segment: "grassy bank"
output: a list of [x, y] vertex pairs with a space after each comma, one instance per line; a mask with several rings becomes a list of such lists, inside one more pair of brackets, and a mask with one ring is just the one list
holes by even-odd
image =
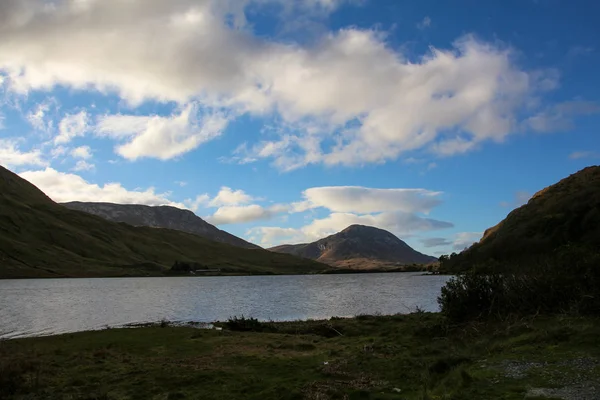
[[[224, 327], [222, 331], [163, 326], [129, 329], [118, 329], [0, 342], [0, 398], [11, 399], [369, 399], [522, 399], [528, 394], [542, 399], [552, 395], [580, 396], [562, 398], [593, 399], [592, 387], [600, 388], [600, 349], [596, 344], [600, 329], [599, 319], [554, 316], [449, 326], [440, 314], [418, 313], [404, 316], [378, 317], [365, 316], [352, 319], [263, 324], [242, 322]], [[241, 331], [228, 329], [250, 329], [254, 331]]]

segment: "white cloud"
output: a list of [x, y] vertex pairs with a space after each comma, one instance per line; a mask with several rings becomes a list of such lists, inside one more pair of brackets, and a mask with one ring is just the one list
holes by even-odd
[[277, 213], [268, 208], [265, 208], [259, 205], [253, 204], [252, 205], [236, 206], [224, 206], [217, 209], [213, 215], [206, 218], [207, 221], [213, 224], [218, 225], [244, 223], [260, 220], [265, 220], [273, 217]]
[[102, 185], [90, 183], [78, 175], [60, 172], [52, 168], [47, 168], [43, 170], [33, 171], [28, 171], [18, 174], [23, 178], [35, 185], [56, 202], [82, 201], [97, 202], [107, 202], [123, 204], [142, 204], [155, 206], [160, 205], [169, 205], [181, 208], [186, 208], [183, 204], [170, 201], [168, 198], [169, 193], [156, 193], [154, 188], [130, 190], [126, 189], [119, 183], [106, 183]]
[[187, 199], [183, 202], [187, 207], [193, 211], [197, 211], [201, 206], [203, 206], [207, 205], [210, 200], [210, 197], [206, 194], [202, 194], [197, 196], [193, 199]]
[[50, 154], [52, 157], [53, 158], [57, 158], [67, 153], [69, 149], [67, 147], [60, 145], [55, 147], [54, 147], [50, 150]]
[[304, 191], [303, 195], [311, 208], [324, 207], [334, 212], [342, 212], [369, 213], [391, 211], [399, 211], [407, 213], [421, 212], [426, 213], [441, 203], [439, 197], [442, 193], [421, 189], [382, 189], [351, 186], [335, 186], [333, 187], [322, 187], [310, 188]]
[[301, 228], [306, 237], [312, 240], [317, 240], [328, 235], [339, 232], [350, 225], [357, 224], [377, 227], [383, 229], [388, 230], [401, 237], [418, 232], [449, 228], [453, 227], [452, 223], [421, 217], [413, 213], [395, 212], [382, 212], [384, 213], [374, 214], [359, 215], [351, 213], [332, 213], [327, 218], [313, 220], [311, 223]]
[[72, 149], [70, 154], [75, 158], [79, 158], [85, 160], [92, 158], [92, 152], [90, 147], [88, 146], [82, 146]]
[[524, 121], [524, 125], [525, 129], [529, 129], [538, 132], [552, 132], [567, 131], [573, 128], [573, 119], [578, 116], [583, 116], [596, 114], [600, 114], [600, 104], [594, 102], [577, 100], [560, 103], [549, 107], [530, 117]]
[[88, 115], [84, 110], [76, 114], [66, 114], [59, 124], [59, 133], [54, 139], [54, 144], [56, 145], [69, 143], [75, 138], [85, 135], [88, 129]]
[[479, 241], [482, 237], [483, 233], [481, 232], [462, 232], [455, 235], [452, 247], [454, 251], [461, 251], [469, 247], [474, 243]]
[[227, 125], [228, 119], [221, 113], [206, 114], [199, 119], [197, 115], [198, 111], [196, 105], [190, 104], [179, 113], [167, 117], [153, 116], [108, 115], [100, 118], [96, 127], [96, 133], [101, 136], [110, 137], [117, 140], [127, 142], [116, 147], [116, 153], [129, 160], [134, 160], [145, 157], [150, 157], [165, 160], [173, 158], [197, 148], [201, 144], [220, 135]]
[[19, 140], [10, 138], [6, 139], [0, 138], [0, 164], [9, 168], [26, 165], [37, 166], [46, 166], [48, 163], [44, 160], [42, 152], [38, 149], [34, 149], [27, 151], [21, 151], [19, 147]]
[[57, 100], [54, 97], [50, 97], [39, 103], [25, 115], [26, 119], [33, 128], [38, 131], [49, 135], [54, 129], [54, 122], [51, 113], [51, 109], [57, 109], [59, 105]]
[[210, 201], [208, 205], [212, 207], [229, 206], [233, 206], [250, 203], [254, 198], [246, 193], [242, 190], [233, 190], [229, 187], [223, 186], [215, 197]]
[[187, 186], [188, 182], [182, 181], [175, 181], [175, 184], [181, 187], [183, 187]]
[[270, 227], [258, 227], [249, 229], [246, 233], [246, 238], [253, 243], [257, 243], [266, 248], [285, 243], [300, 243], [306, 240], [305, 235], [300, 230], [292, 228]]
[[298, 213], [313, 209], [324, 208], [331, 212], [325, 218], [311, 218], [309, 223], [297, 229], [273, 227], [258, 227], [250, 229], [246, 234], [254, 240], [266, 246], [292, 242], [310, 242], [340, 231], [353, 224], [358, 224], [379, 227], [402, 237], [420, 232], [449, 228], [454, 224], [418, 215], [428, 213], [442, 201], [437, 197], [442, 193], [421, 189], [383, 189], [359, 187], [319, 187], [307, 189], [303, 193], [304, 200], [286, 205], [273, 206], [279, 209], [254, 209], [255, 214], [262, 219], [270, 218], [278, 212]]
[[[331, 231], [340, 230], [354, 223], [383, 226], [396, 231], [403, 231], [423, 229], [434, 229], [448, 226], [448, 224], [419, 217], [415, 213], [428, 213], [442, 201], [438, 198], [441, 193], [420, 189], [384, 189], [344, 186], [337, 187], [321, 187], [309, 188], [303, 192], [303, 200], [286, 204], [275, 204], [267, 206], [249, 203], [260, 199], [251, 196], [241, 190], [234, 190], [228, 187], [222, 187], [218, 194], [212, 199], [206, 194], [195, 201], [188, 200], [186, 204], [194, 209], [201, 205], [209, 207], [220, 207], [206, 220], [217, 225], [241, 223], [270, 219], [279, 214], [300, 213], [313, 209], [324, 208], [332, 212], [326, 219], [314, 220], [312, 224], [303, 228], [303, 236], [313, 238]], [[405, 227], [400, 229], [401, 224]]]
[[596, 158], [600, 157], [600, 153], [593, 151], [576, 151], [569, 154], [569, 158], [574, 160], [579, 159], [592, 158]]
[[73, 168], [74, 171], [88, 171], [93, 170], [95, 169], [95, 165], [84, 160], [78, 160]]
[[[0, 69], [6, 72], [11, 90], [50, 89], [57, 85], [116, 93], [134, 105], [149, 99], [182, 104], [197, 100], [203, 108], [224, 107], [235, 115], [246, 113], [271, 117], [275, 111], [283, 124], [294, 128], [273, 139], [252, 147], [244, 160], [268, 158], [279, 168], [286, 170], [313, 163], [352, 165], [387, 161], [414, 149], [431, 148], [443, 154], [450, 155], [473, 149], [475, 144], [491, 140], [499, 141], [514, 131], [525, 102], [539, 90], [550, 87], [542, 76], [523, 71], [514, 63], [511, 50], [481, 42], [471, 36], [459, 38], [449, 50], [434, 49], [415, 62], [385, 42], [385, 35], [378, 31], [349, 28], [317, 38], [311, 46], [277, 42], [253, 35], [244, 13], [247, 5], [281, 0], [228, 1], [212, 0], [146, 0], [62, 1], [45, 8], [43, 0], [1, 2], [0, 7]], [[116, 129], [107, 132], [131, 141], [116, 148], [120, 155], [132, 160], [142, 157], [170, 158], [186, 152], [218, 134], [227, 124], [222, 115], [210, 115], [198, 126], [189, 121], [186, 111], [165, 121], [159, 117], [118, 117], [128, 130]], [[304, 0], [302, 7], [332, 11], [341, 2], [329, 0]]]
[[421, 30], [423, 30], [429, 28], [431, 25], [431, 19], [429, 16], [425, 16], [422, 21], [421, 21], [417, 24], [417, 28]]

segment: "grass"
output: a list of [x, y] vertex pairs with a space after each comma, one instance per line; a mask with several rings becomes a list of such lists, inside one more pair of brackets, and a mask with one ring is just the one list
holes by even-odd
[[[599, 319], [556, 316], [450, 326], [440, 314], [418, 313], [404, 316], [361, 316], [356, 318], [298, 322], [268, 323], [238, 318], [223, 324], [224, 330], [205, 330], [161, 324], [152, 327], [107, 330], [0, 342], [0, 398], [9, 399], [381, 399], [521, 399], [531, 387], [549, 388], [572, 385], [576, 380], [600, 381], [600, 367], [588, 360], [600, 360], [600, 349], [596, 343], [600, 328]], [[576, 360], [582, 360], [591, 365], [584, 371]]]

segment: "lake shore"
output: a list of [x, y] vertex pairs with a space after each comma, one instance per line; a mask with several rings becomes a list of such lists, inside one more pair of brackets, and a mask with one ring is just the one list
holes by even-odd
[[215, 324], [223, 330], [171, 326], [167, 323], [138, 328], [110, 329], [45, 337], [0, 341], [0, 398], [17, 399], [67, 398], [72, 399], [431, 399], [457, 398], [484, 399], [522, 399], [526, 396], [592, 399], [600, 385], [600, 349], [596, 344], [600, 329], [598, 318], [546, 317], [452, 326], [438, 313], [416, 313], [396, 316], [361, 316], [354, 318], [296, 322], [262, 323], [252, 320]]

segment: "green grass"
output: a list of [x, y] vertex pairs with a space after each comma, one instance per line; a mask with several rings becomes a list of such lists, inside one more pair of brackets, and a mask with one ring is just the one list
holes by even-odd
[[72, 210], [53, 202], [34, 186], [0, 166], [0, 278], [90, 277], [109, 276], [160, 276], [165, 274], [175, 261], [199, 263], [210, 268], [220, 268], [223, 274], [287, 274], [320, 272], [328, 267], [322, 264], [285, 254], [274, 253], [261, 249], [247, 249], [219, 243], [194, 235], [173, 230], [131, 226], [120, 223], [114, 223], [86, 213]]
[[[131, 329], [116, 329], [0, 342], [0, 398], [13, 399], [380, 399], [521, 399], [531, 387], [552, 388], [572, 385], [580, 380], [600, 382], [600, 368], [594, 362], [600, 359], [600, 348], [596, 345], [600, 327], [600, 320], [591, 318], [555, 317], [449, 326], [440, 314], [417, 313], [412, 315], [384, 317], [361, 316], [353, 319], [333, 319], [325, 321], [249, 324], [259, 331], [202, 330], [186, 327], [157, 326]], [[586, 368], [582, 369], [576, 360], [585, 359]]]

